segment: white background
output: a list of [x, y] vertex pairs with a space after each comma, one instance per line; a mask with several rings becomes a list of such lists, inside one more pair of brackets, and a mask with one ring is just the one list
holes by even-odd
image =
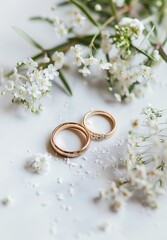
[[[135, 119], [139, 114], [143, 106], [150, 102], [156, 107], [166, 108], [166, 90], [165, 79], [167, 73], [165, 63], [155, 69], [158, 78], [159, 84], [148, 91], [144, 99], [139, 99], [130, 104], [120, 104], [112, 103], [110, 96], [107, 92], [104, 80], [98, 81], [94, 79], [87, 83], [77, 75], [68, 75], [68, 79], [73, 91], [73, 97], [68, 96], [62, 89], [60, 84], [54, 86], [52, 97], [45, 100], [45, 111], [39, 115], [31, 114], [11, 104], [9, 96], [1, 97], [0, 102], [0, 198], [10, 195], [14, 202], [9, 206], [0, 206], [0, 239], [7, 240], [28, 240], [32, 239], [49, 240], [54, 239], [58, 240], [89, 239], [93, 240], [126, 239], [130, 240], [137, 239], [166, 239], [167, 235], [166, 223], [167, 217], [167, 210], [166, 197], [162, 197], [159, 202], [160, 207], [156, 210], [150, 210], [134, 202], [129, 202], [126, 208], [121, 212], [117, 214], [111, 212], [108, 201], [101, 202], [96, 204], [93, 200], [98, 194], [100, 188], [107, 188], [113, 176], [113, 160], [112, 156], [121, 155], [121, 149], [117, 146], [120, 138], [125, 137], [129, 128], [131, 119]], [[50, 13], [50, 7], [55, 1], [28, 0], [0, 1], [0, 66], [11, 68], [18, 61], [37, 52], [11, 29], [12, 25], [22, 28], [47, 48], [54, 46], [56, 39], [53, 29], [46, 24], [28, 22], [28, 17], [40, 14], [46, 15]], [[56, 157], [50, 147], [49, 142], [50, 133], [57, 124], [67, 121], [74, 121], [81, 122], [82, 116], [92, 108], [105, 110], [115, 115], [118, 120], [118, 129], [114, 137], [106, 141], [96, 143], [92, 142], [88, 152], [82, 157], [71, 159], [69, 165], [62, 159]], [[26, 160], [34, 153], [42, 152], [47, 151], [53, 154], [48, 173], [44, 175], [35, 175], [28, 172], [25, 168]], [[101, 231], [99, 227], [106, 224], [110, 226], [107, 232]], [[61, 193], [64, 197], [63, 202], [57, 199], [57, 193]], [[72, 135], [70, 146], [73, 146], [74, 140]], [[59, 177], [63, 179], [60, 185], [57, 181]], [[38, 196], [37, 191], [42, 191], [42, 195]], [[70, 189], [74, 192], [74, 196], [70, 195]]]

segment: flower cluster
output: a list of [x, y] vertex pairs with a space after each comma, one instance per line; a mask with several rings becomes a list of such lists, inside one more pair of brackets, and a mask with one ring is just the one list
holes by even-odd
[[[65, 77], [61, 71], [56, 70], [63, 67], [64, 61], [64, 53], [67, 53], [65, 59], [66, 64], [71, 66], [72, 61], [78, 68], [78, 72], [87, 77], [96, 72], [97, 68], [102, 69], [103, 76], [102, 81], [106, 80], [108, 83], [108, 89], [118, 102], [129, 101], [139, 96], [144, 96], [145, 90], [155, 81], [155, 77], [152, 71], [152, 67], [158, 62], [162, 60], [167, 61], [167, 56], [164, 49], [167, 42], [165, 38], [161, 38], [159, 28], [163, 28], [166, 15], [167, 3], [165, 0], [150, 2], [136, 0], [135, 7], [132, 0], [127, 1], [123, 0], [103, 1], [94, 1], [68, 0], [67, 2], [59, 3], [53, 7], [54, 17], [44, 17], [40, 16], [32, 17], [31, 20], [44, 21], [52, 25], [57, 35], [62, 38], [63, 43], [56, 45], [52, 48], [46, 49], [27, 34], [20, 29], [15, 30], [41, 52], [31, 58], [38, 60], [39, 66], [35, 63], [33, 70], [22, 75], [18, 74], [16, 70], [13, 76], [18, 81], [10, 79], [7, 85], [7, 90], [12, 92], [14, 96], [14, 100], [19, 100], [27, 107], [36, 111], [37, 107], [34, 108], [34, 102], [50, 91], [51, 86], [51, 82], [58, 74], [67, 91], [72, 94], [71, 89]], [[38, 76], [41, 81], [45, 80], [44, 89], [39, 86]], [[62, 12], [67, 18], [60, 18]], [[73, 60], [70, 59], [71, 54]], [[57, 52], [53, 55], [56, 50]]]
[[81, 46], [77, 44], [77, 45], [71, 47], [71, 51], [73, 59], [73, 63], [77, 65], [77, 66], [81, 66], [84, 68], [79, 69], [78, 72], [82, 73], [84, 77], [86, 77], [91, 74], [90, 67], [91, 66], [93, 66], [98, 65], [100, 69], [105, 70], [109, 70], [112, 65], [112, 64], [103, 59], [98, 60], [91, 55], [88, 58], [84, 58], [82, 55], [83, 50]]
[[51, 63], [47, 63], [47, 67], [41, 68], [40, 67], [37, 62], [30, 58], [25, 59], [22, 63], [18, 63], [24, 66], [24, 70], [23, 73], [19, 73], [16, 67], [14, 70], [14, 74], [10, 76], [10, 78], [7, 83], [5, 87], [5, 90], [12, 93], [13, 99], [12, 97], [12, 102], [19, 102], [23, 104], [26, 108], [33, 112], [37, 111], [42, 110], [42, 106], [40, 102], [41, 98], [42, 98], [51, 91], [52, 83], [52, 82], [55, 78], [59, 76], [59, 74], [58, 70], [63, 67], [64, 59], [64, 54], [61, 52], [55, 52], [52, 56], [52, 60], [54, 64], [54, 65]]
[[115, 98], [120, 102], [124, 100], [129, 101], [133, 100], [135, 97], [139, 97], [144, 96], [145, 90], [148, 86], [156, 82], [156, 78], [154, 74], [152, 73], [152, 69], [149, 67], [142, 64], [137, 65], [133, 65], [131, 61], [124, 60], [119, 57], [113, 57], [115, 58], [111, 58], [110, 62], [112, 63], [112, 67], [110, 68], [109, 72], [111, 76], [109, 80], [109, 84], [110, 84], [109, 90], [114, 93]]
[[46, 153], [39, 153], [34, 155], [33, 155], [31, 160], [26, 164], [26, 168], [30, 171], [34, 173], [38, 173], [39, 174], [44, 173], [48, 170], [49, 164], [50, 159], [51, 161], [51, 155], [50, 155]]
[[117, 48], [121, 50], [121, 55], [123, 55], [125, 57], [129, 56], [132, 54], [131, 47], [135, 39], [139, 39], [142, 35], [144, 29], [144, 25], [137, 19], [134, 19], [125, 17], [120, 21], [118, 25], [115, 25], [115, 34], [112, 38], [113, 42], [115, 43]]
[[143, 204], [145, 204], [152, 208], [156, 208], [158, 206], [157, 197], [165, 193], [165, 187], [167, 180], [167, 139], [166, 141], [167, 133], [167, 126], [166, 115], [164, 111], [156, 109], [150, 106], [148, 106], [142, 110], [141, 116], [142, 115], [141, 119], [132, 122], [133, 128], [129, 133], [127, 144], [127, 148], [124, 161], [124, 168], [122, 177], [113, 181], [109, 190], [101, 192], [101, 197], [108, 198], [111, 200], [111, 203], [114, 210], [119, 210], [126, 202], [129, 199], [133, 196], [136, 196], [136, 199], [142, 199]]

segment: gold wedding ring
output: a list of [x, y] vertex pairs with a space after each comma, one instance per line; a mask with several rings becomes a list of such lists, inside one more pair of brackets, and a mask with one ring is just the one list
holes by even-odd
[[[94, 110], [96, 111], [91, 111], [86, 114], [83, 119], [83, 126], [89, 131], [91, 138], [91, 139], [99, 141], [107, 138], [112, 136], [115, 131], [117, 126], [115, 118], [110, 114], [104, 111], [98, 110]], [[95, 115], [100, 115], [106, 117], [110, 122], [112, 126], [112, 128], [110, 132], [106, 133], [97, 133], [90, 130], [87, 125], [87, 121], [89, 117], [93, 116]]]
[[[58, 153], [63, 156], [73, 158], [71, 157], [76, 157], [80, 155], [87, 150], [88, 147], [90, 143], [90, 134], [88, 130], [83, 126], [80, 124], [73, 122], [69, 122], [61, 124], [54, 129], [51, 136], [51, 144], [54, 150]], [[80, 149], [75, 151], [67, 151], [62, 149], [56, 144], [54, 140], [57, 135], [63, 130], [65, 130], [66, 129], [74, 129], [79, 131], [84, 134], [85, 138], [85, 142], [84, 146]]]

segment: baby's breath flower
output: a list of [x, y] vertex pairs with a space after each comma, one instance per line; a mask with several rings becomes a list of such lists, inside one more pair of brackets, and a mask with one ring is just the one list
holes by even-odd
[[55, 31], [58, 37], [63, 37], [67, 35], [68, 31], [67, 26], [66, 27], [65, 23], [61, 22], [61, 23], [56, 25], [55, 27]]
[[24, 58], [23, 62], [28, 70], [29, 74], [30, 73], [37, 69], [38, 65], [38, 63], [34, 61], [32, 61], [34, 60], [30, 58], [30, 57], [25, 59]]
[[113, 2], [115, 3], [117, 7], [121, 7], [125, 4], [125, 0], [114, 0]]
[[56, 51], [52, 56], [52, 60], [54, 61], [54, 65], [56, 69], [61, 69], [64, 63], [64, 53], [62, 52], [58, 52]]
[[47, 77], [51, 80], [52, 80], [59, 75], [58, 71], [56, 70], [55, 66], [52, 65], [54, 64], [50, 64], [45, 70], [44, 68], [44, 73], [46, 77]]
[[104, 53], [107, 54], [108, 54], [112, 47], [111, 42], [110, 35], [107, 31], [103, 31], [102, 34], [101, 47]]
[[86, 20], [85, 16], [84, 16], [79, 12], [75, 10], [74, 10], [72, 15], [73, 25], [77, 27], [83, 26], [85, 24]]
[[118, 101], [123, 101], [121, 100], [129, 101], [133, 100], [135, 96], [139, 97], [143, 95], [146, 88], [150, 83], [154, 83], [156, 78], [155, 77], [153, 73], [151, 68], [144, 65], [136, 65], [138, 66], [133, 65], [130, 61], [120, 59], [120, 57], [115, 57], [110, 59], [110, 61], [112, 65], [110, 69], [109, 70], [110, 73], [112, 78], [111, 79], [110, 84], [112, 88], [112, 91]]
[[153, 51], [153, 56], [154, 60], [158, 62], [161, 58], [158, 50], [157, 49]]
[[84, 61], [83, 61], [85, 66], [90, 66], [98, 64], [98, 60], [92, 56], [88, 57], [90, 58], [85, 58]]
[[[117, 179], [116, 178], [116, 182], [113, 181], [110, 188], [104, 193], [104, 198], [110, 198], [112, 207], [115, 211], [120, 209], [130, 197], [134, 196], [139, 193], [143, 197], [142, 201], [152, 208], [156, 208], [158, 205], [158, 196], [165, 194], [165, 188], [167, 181], [167, 149], [166, 151], [167, 143], [166, 139], [167, 135], [167, 121], [166, 114], [161, 110], [156, 109], [152, 107], [148, 106], [142, 110], [141, 119], [137, 121], [138, 123], [138, 128], [130, 131], [127, 142], [127, 149], [125, 154], [125, 158], [124, 162], [126, 171], [124, 172], [125, 176], [125, 180]], [[148, 120], [152, 122], [157, 122], [157, 127], [156, 129], [151, 125], [148, 126], [147, 122]], [[163, 126], [160, 120], [162, 118]]]
[[10, 205], [13, 201], [12, 197], [11, 196], [8, 196], [4, 197], [2, 200], [1, 198], [1, 203], [6, 206]]
[[132, 31], [136, 37], [141, 35], [143, 32], [143, 31], [145, 28], [142, 22], [135, 18], [124, 17], [119, 23], [119, 26], [124, 27], [128, 27], [130, 32], [131, 31]]
[[122, 51], [120, 51], [125, 58], [129, 57], [132, 53], [131, 49], [131, 45], [134, 39], [138, 39], [142, 34], [144, 29], [144, 25], [137, 19], [134, 19], [126, 17], [122, 19], [121, 20], [118, 24], [119, 25], [115, 25], [115, 34], [112, 38], [113, 42], [115, 43], [117, 48], [121, 50]]
[[15, 86], [14, 81], [9, 80], [7, 83], [7, 85], [5, 85], [6, 90], [11, 91], [13, 91]]
[[[5, 86], [6, 92], [11, 92], [13, 96], [12, 102], [15, 102], [22, 103], [25, 107], [27, 109], [34, 113], [42, 109], [42, 106], [39, 101], [43, 97], [49, 92], [50, 92], [52, 84], [51, 81], [52, 80], [59, 75], [58, 70], [57, 72], [56, 67], [51, 64], [50, 64], [43, 70], [39, 70], [38, 68], [38, 64], [31, 59], [32, 58], [28, 58], [24, 60], [24, 64], [26, 65], [26, 71], [22, 74], [18, 73], [18, 72], [17, 68], [14, 69], [14, 73], [10, 77], [10, 78]], [[60, 67], [60, 62], [59, 65]]]
[[83, 68], [78, 70], [78, 72], [82, 73], [84, 77], [86, 77], [91, 74], [90, 70], [85, 66]]
[[[38, 99], [41, 95], [41, 91], [39, 89], [37, 84], [33, 82], [33, 83], [28, 86], [27, 90], [29, 94], [33, 96], [33, 98]], [[24, 99], [23, 98], [22, 96], [26, 93], [26, 89], [22, 87], [19, 87], [22, 89], [19, 89], [20, 96], [17, 92], [18, 96], [16, 97], [20, 98]]]
[[101, 59], [100, 61], [100, 65], [101, 69], [105, 70], [109, 70], [112, 66], [112, 64], [108, 62]]
[[31, 159], [26, 165], [27, 169], [34, 173], [36, 173], [40, 174], [44, 173], [48, 170], [49, 164], [50, 159], [51, 161], [51, 155], [50, 155], [46, 153], [40, 153], [33, 155]]

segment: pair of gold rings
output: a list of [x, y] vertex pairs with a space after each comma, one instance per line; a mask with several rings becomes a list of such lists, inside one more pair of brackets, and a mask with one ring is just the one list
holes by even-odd
[[[94, 111], [91, 111], [89, 112], [83, 117], [82, 124], [77, 123], [73, 122], [69, 122], [61, 124], [54, 129], [51, 136], [51, 144], [54, 150], [59, 154], [63, 156], [73, 158], [71, 157], [76, 157], [80, 155], [86, 151], [88, 149], [91, 139], [99, 141], [107, 138], [112, 136], [115, 131], [117, 126], [115, 118], [110, 114], [104, 111], [98, 110]], [[57, 135], [62, 131], [66, 129], [74, 129], [84, 134], [85, 138], [85, 142], [82, 148], [78, 150], [74, 151], [68, 151], [64, 150], [57, 145], [54, 140]], [[112, 126], [112, 128], [110, 132], [104, 134], [100, 134], [92, 131], [87, 127], [87, 121], [89, 117], [93, 116], [95, 115], [101, 115], [107, 118], [110, 122]]]

